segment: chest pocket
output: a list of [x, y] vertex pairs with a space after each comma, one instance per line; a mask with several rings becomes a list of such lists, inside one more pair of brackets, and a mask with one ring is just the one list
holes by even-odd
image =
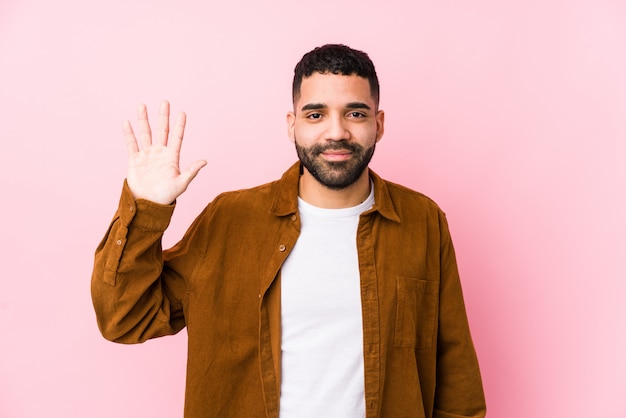
[[396, 347], [419, 348], [427, 348], [432, 346], [433, 342], [437, 317], [438, 295], [438, 283], [409, 277], [397, 277], [397, 307], [394, 343]]

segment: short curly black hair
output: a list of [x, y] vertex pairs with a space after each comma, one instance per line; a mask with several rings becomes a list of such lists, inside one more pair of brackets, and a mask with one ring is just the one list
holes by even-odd
[[365, 78], [369, 81], [371, 94], [378, 109], [380, 94], [380, 89], [378, 79], [373, 62], [366, 53], [341, 44], [327, 44], [316, 48], [305, 54], [295, 67], [292, 89], [292, 98], [294, 103], [299, 96], [302, 82], [304, 78], [311, 76], [314, 72], [318, 72], [322, 74], [328, 73], [346, 75], [356, 75]]

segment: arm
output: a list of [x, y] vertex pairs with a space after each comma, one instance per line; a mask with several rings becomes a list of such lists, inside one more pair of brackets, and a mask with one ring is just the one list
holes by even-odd
[[455, 255], [446, 220], [442, 214], [441, 223], [442, 238], [441, 243], [441, 275], [439, 328], [438, 337], [436, 390], [433, 418], [480, 418], [485, 416], [486, 408], [479, 366], [471, 336], [465, 308]]
[[185, 282], [164, 269], [161, 247], [161, 239], [164, 231], [169, 223], [174, 206], [161, 205], [145, 200], [135, 200], [125, 181], [118, 209], [106, 234], [96, 250], [91, 286], [92, 298], [99, 328], [103, 336], [112, 341], [127, 343], [138, 343], [150, 338], [176, 333], [185, 326], [182, 308], [182, 302], [185, 292]]
[[157, 135], [153, 144], [145, 106], [141, 105], [138, 110], [141, 150], [129, 122], [124, 123], [124, 132], [129, 153], [129, 169], [117, 212], [104, 238], [97, 248], [92, 279], [92, 297], [100, 329], [105, 338], [115, 341], [127, 343], [142, 342], [149, 338], [175, 333], [184, 327], [183, 302], [186, 292], [184, 277], [186, 272], [164, 265], [161, 244], [162, 235], [169, 223], [174, 207], [171, 203], [181, 194], [206, 162], [198, 161], [184, 172], [180, 173], [178, 162], [185, 124], [185, 114], [179, 115], [172, 137], [169, 139], [169, 104], [164, 101], [161, 105]]

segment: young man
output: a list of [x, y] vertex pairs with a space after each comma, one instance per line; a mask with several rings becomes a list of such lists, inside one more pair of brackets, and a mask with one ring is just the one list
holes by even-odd
[[287, 170], [280, 180], [248, 190], [223, 193], [207, 206], [175, 247], [162, 252], [160, 239], [169, 222], [177, 198], [206, 163], [200, 160], [181, 173], [178, 162], [185, 124], [184, 113], [179, 116], [169, 139], [169, 104], [161, 104], [156, 137], [152, 137], [145, 106], [139, 107], [139, 141], [128, 122], [124, 129], [129, 152], [129, 171], [115, 219], [97, 250], [92, 285], [92, 295], [101, 333], [113, 342], [134, 343], [188, 329], [188, 364], [185, 417], [338, 417], [447, 417], [484, 417], [485, 405], [479, 368], [469, 331], [453, 248], [444, 214], [430, 199], [418, 193], [386, 181], [367, 168], [384, 128], [384, 112], [378, 109], [379, 89], [374, 66], [366, 54], [341, 45], [325, 45], [305, 54], [296, 67], [293, 85], [293, 111], [287, 114], [287, 127], [300, 161]]

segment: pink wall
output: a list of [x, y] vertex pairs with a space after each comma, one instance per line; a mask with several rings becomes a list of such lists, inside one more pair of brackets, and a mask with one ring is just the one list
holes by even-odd
[[120, 121], [134, 117], [135, 104], [146, 101], [152, 111], [164, 97], [189, 114], [184, 160], [205, 158], [210, 162], [181, 200], [165, 242], [172, 245], [207, 201], [220, 191], [254, 185], [277, 177], [296, 157], [285, 131], [284, 116], [290, 105], [290, 83], [293, 65], [309, 49], [325, 42], [342, 42], [369, 52], [378, 68], [388, 128], [373, 163], [376, 172], [433, 196], [447, 212], [456, 244], [471, 323], [483, 371], [490, 417], [517, 418], [626, 417], [626, 241], [626, 4], [622, 0], [438, 1], [363, 2], [270, 0], [265, 2], [155, 1], [3, 0], [0, 4], [0, 183], [4, 196], [0, 223], [3, 269], [0, 281], [0, 416], [9, 418], [72, 417], [178, 417], [182, 411], [186, 343], [184, 334], [135, 346], [119, 346], [100, 338], [88, 294], [92, 254], [115, 209], [127, 162]]

